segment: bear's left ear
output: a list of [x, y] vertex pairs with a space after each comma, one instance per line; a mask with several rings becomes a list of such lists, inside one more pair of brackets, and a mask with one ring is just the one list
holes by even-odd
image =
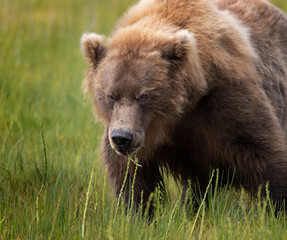
[[104, 37], [100, 35], [93, 33], [87, 33], [89, 34], [84, 33], [81, 38], [81, 44], [82, 52], [87, 61], [94, 65], [95, 70], [99, 63], [105, 56], [107, 51], [105, 46], [102, 44]]
[[187, 62], [187, 59], [194, 50], [196, 50], [196, 41], [193, 34], [191, 33], [187, 30], [181, 30], [177, 32], [176, 31], [174, 38], [166, 43], [164, 45], [161, 52], [163, 58], [167, 59], [168, 60], [174, 64], [179, 64], [182, 62]]
[[172, 39], [167, 40], [162, 47], [161, 54], [162, 58], [166, 59], [170, 64], [170, 73], [177, 73], [181, 74], [184, 78], [189, 77], [189, 81], [190, 91], [194, 91], [195, 88], [197, 92], [204, 92], [207, 87], [207, 82], [205, 77], [205, 73], [200, 60], [197, 47], [197, 42], [193, 34], [187, 30], [181, 30], [176, 32]]

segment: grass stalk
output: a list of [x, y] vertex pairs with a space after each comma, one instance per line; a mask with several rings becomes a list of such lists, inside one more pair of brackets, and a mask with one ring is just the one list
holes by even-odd
[[52, 228], [50, 234], [49, 233], [49, 238], [48, 238], [49, 240], [52, 239], [53, 234], [54, 234], [56, 223], [57, 218], [59, 210], [60, 203], [61, 199], [61, 196], [58, 196], [57, 206], [56, 208], [56, 212], [52, 213], [54, 214], [52, 225]]
[[120, 191], [118, 198], [117, 203], [115, 214], [113, 222], [114, 224], [118, 211], [121, 200], [121, 198], [124, 193], [124, 188], [125, 188], [128, 176], [129, 169], [130, 165], [130, 158], [128, 158], [128, 161], [126, 170], [122, 185]]
[[205, 202], [203, 203], [202, 214], [201, 225], [200, 226], [199, 235], [198, 239], [200, 240], [202, 237], [204, 225], [205, 210], [206, 203]]
[[47, 180], [47, 176], [48, 164], [47, 151], [45, 138], [44, 133], [43, 127], [42, 125], [40, 126], [41, 130], [41, 134], [43, 146], [44, 158], [44, 181], [46, 184]]
[[136, 177], [138, 166], [141, 166], [138, 163], [138, 159], [136, 156], [134, 161], [133, 161], [135, 164], [135, 169], [132, 183], [131, 196], [131, 202], [129, 212], [129, 217], [130, 219], [132, 215], [132, 211], [134, 203], [134, 188]]
[[197, 213], [192, 227], [190, 232], [190, 236], [192, 236], [193, 233], [195, 228], [196, 223], [200, 213], [200, 211], [203, 206], [204, 203], [205, 205], [205, 202], [207, 195], [208, 192], [212, 182], [215, 170], [213, 170], [211, 176], [207, 187], [203, 198], [201, 203], [197, 211]]
[[215, 185], [213, 199], [216, 199], [217, 195], [218, 188], [219, 178], [219, 170], [217, 167], [216, 172], [216, 176]]
[[86, 218], [87, 210], [89, 199], [90, 191], [92, 183], [94, 171], [93, 169], [91, 174], [89, 183], [86, 195], [86, 198], [84, 211], [82, 225], [82, 238], [86, 237], [85, 236], [85, 226]]
[[168, 238], [168, 235], [169, 231], [173, 218], [174, 214], [178, 207], [180, 199], [178, 200], [177, 201], [170, 215], [167, 227], [166, 228], [165, 237]]

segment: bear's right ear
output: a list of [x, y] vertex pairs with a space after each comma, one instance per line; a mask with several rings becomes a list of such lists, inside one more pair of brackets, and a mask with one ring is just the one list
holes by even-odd
[[96, 68], [98, 64], [105, 56], [107, 51], [105, 46], [102, 44], [104, 37], [100, 35], [93, 33], [87, 33], [89, 34], [84, 33], [81, 38], [81, 43], [82, 53], [89, 63], [93, 64], [93, 67]]

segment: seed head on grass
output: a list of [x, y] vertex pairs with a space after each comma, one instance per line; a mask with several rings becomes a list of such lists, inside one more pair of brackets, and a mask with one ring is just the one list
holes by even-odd
[[204, 196], [200, 205], [197, 212], [192, 228], [190, 234], [190, 236], [192, 236], [196, 223], [200, 213], [201, 208], [202, 208], [205, 203], [205, 202], [207, 195], [208, 192], [212, 182], [215, 170], [213, 170], [209, 181], [208, 185], [204, 194]]
[[47, 180], [47, 176], [48, 162], [47, 154], [46, 143], [44, 133], [43, 127], [42, 125], [40, 126], [41, 130], [41, 135], [43, 144], [44, 158], [44, 181], [46, 184]]
[[82, 229], [82, 238], [84, 238], [85, 234], [85, 226], [86, 216], [88, 203], [89, 199], [90, 191], [92, 183], [94, 171], [93, 169], [92, 171], [88, 187], [86, 197], [84, 212], [83, 216]]
[[130, 159], [132, 158], [128, 158], [128, 161], [126, 170], [123, 182], [120, 190], [120, 194], [119, 194], [117, 203], [116, 210], [113, 222], [114, 224], [117, 215], [118, 209], [120, 204], [121, 198], [123, 194], [124, 188], [127, 180], [130, 163]]
[[142, 166], [138, 164], [138, 159], [136, 156], [134, 160], [130, 157], [128, 158], [131, 158], [131, 161], [134, 162], [135, 166], [135, 169], [132, 183], [131, 196], [131, 201], [129, 214], [129, 218], [131, 218], [133, 206], [134, 204], [134, 188], [136, 177], [138, 166]]
[[166, 230], [165, 235], [166, 239], [168, 237], [169, 229], [171, 225], [174, 215], [174, 214], [177, 209], [179, 204], [179, 200], [177, 200], [177, 201], [170, 215], [170, 216]]

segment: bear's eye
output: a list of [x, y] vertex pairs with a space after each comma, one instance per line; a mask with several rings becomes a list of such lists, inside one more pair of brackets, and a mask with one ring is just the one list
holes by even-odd
[[138, 98], [139, 103], [143, 103], [148, 101], [149, 97], [147, 94], [142, 94], [139, 98], [139, 100]]
[[115, 102], [115, 98], [113, 96], [109, 95], [108, 94], [107, 98], [109, 102], [114, 103]]

